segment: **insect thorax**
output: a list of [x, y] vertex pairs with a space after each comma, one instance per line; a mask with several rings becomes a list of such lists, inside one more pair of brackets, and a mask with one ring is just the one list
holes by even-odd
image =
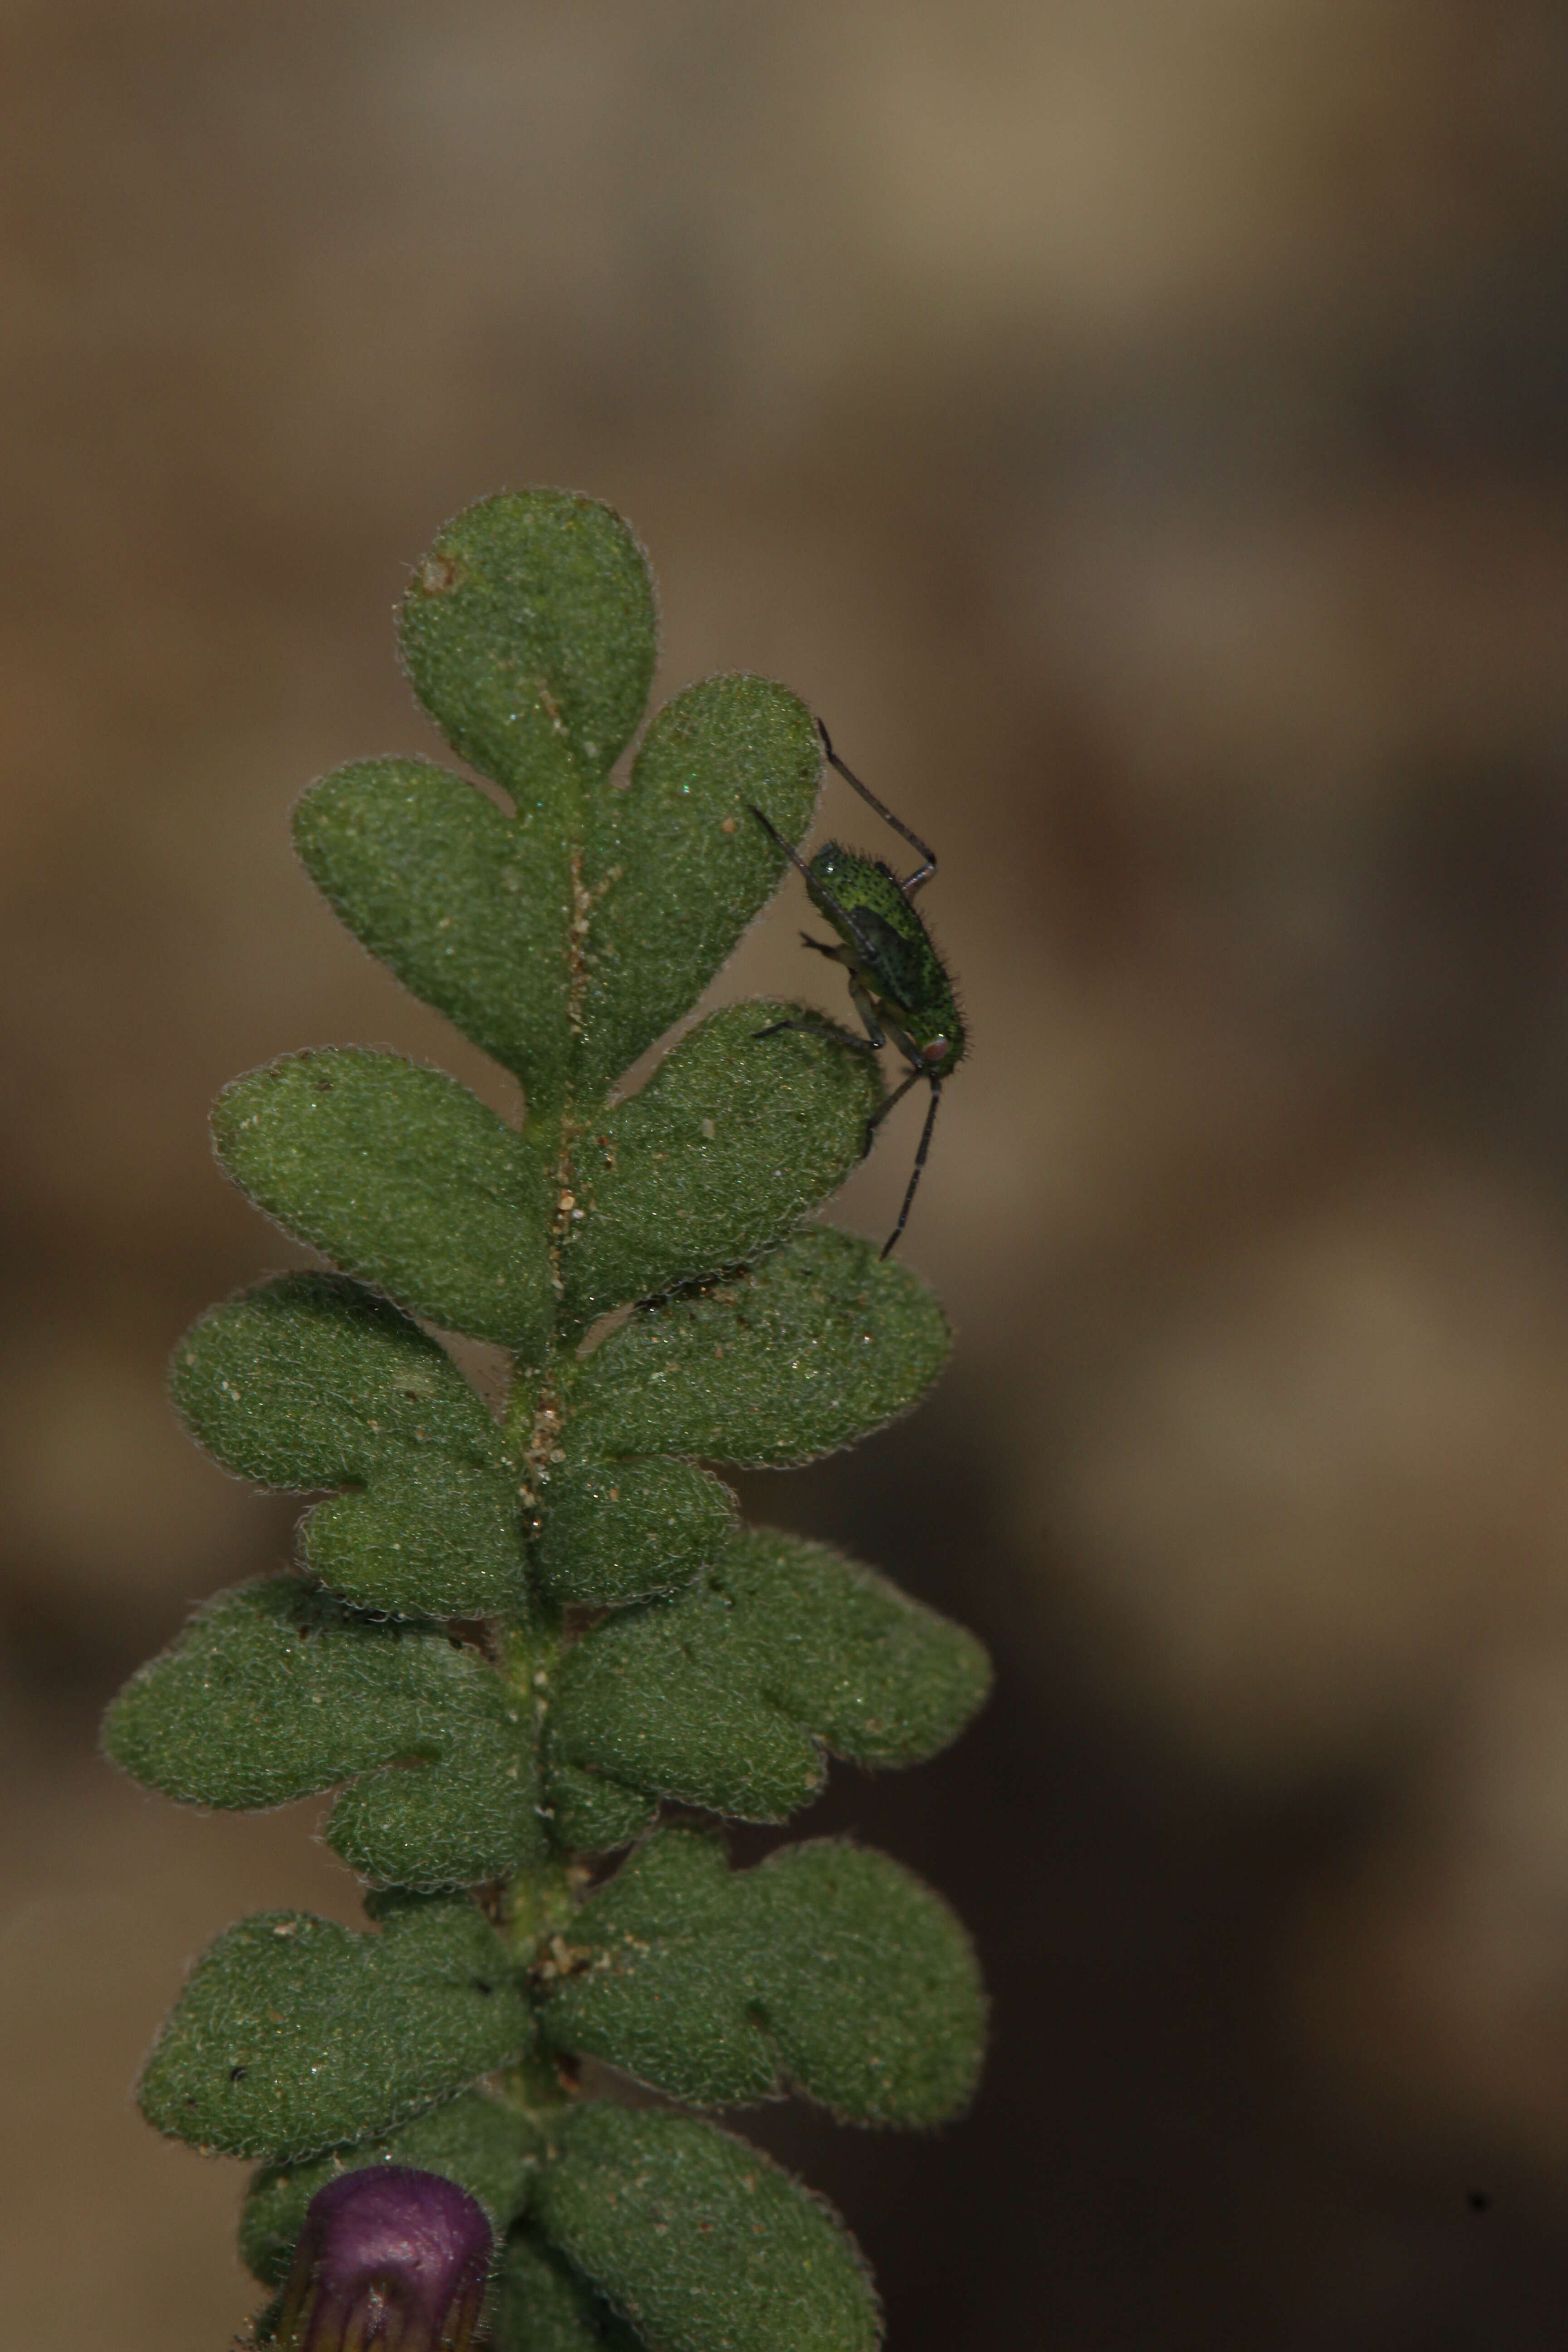
[[832, 925], [853, 957], [853, 966], [868, 988], [921, 1049], [945, 1037], [952, 1051], [939, 1059], [939, 1067], [951, 1067], [963, 1052], [963, 1034], [947, 972], [915, 908], [906, 899], [891, 869], [882, 861], [864, 857], [834, 842], [819, 849], [809, 862], [808, 890], [813, 902]]

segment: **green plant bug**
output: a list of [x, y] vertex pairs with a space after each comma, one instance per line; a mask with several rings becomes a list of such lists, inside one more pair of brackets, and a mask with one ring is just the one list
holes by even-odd
[[881, 1120], [922, 1079], [930, 1087], [930, 1102], [913, 1166], [895, 1227], [879, 1255], [886, 1259], [901, 1237], [926, 1160], [944, 1080], [962, 1060], [967, 1043], [950, 976], [912, 900], [938, 868], [935, 852], [887, 808], [837, 756], [825, 724], [817, 722], [828, 764], [920, 854], [923, 862], [901, 881], [885, 863], [830, 841], [805, 860], [757, 807], [752, 812], [805, 880], [808, 898], [839, 934], [836, 943], [801, 933], [804, 945], [845, 967], [851, 998], [867, 1034], [857, 1038], [824, 1020], [780, 1022], [757, 1034], [762, 1037], [794, 1029], [827, 1029], [869, 1055], [892, 1043], [907, 1064], [907, 1075], [870, 1118], [865, 1137], [868, 1152]]

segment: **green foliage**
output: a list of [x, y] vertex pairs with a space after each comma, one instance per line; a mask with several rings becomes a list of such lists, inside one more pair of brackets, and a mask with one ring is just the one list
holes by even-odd
[[440, 1628], [368, 1622], [286, 1575], [227, 1593], [206, 1606], [171, 1648], [139, 1672], [109, 1710], [103, 1738], [110, 1756], [141, 1781], [180, 1801], [240, 1811], [283, 1804], [353, 1780], [331, 1810], [326, 1842], [370, 1880], [423, 1888], [468, 1885], [535, 1865], [544, 1857], [531, 1707], [472, 1649], [455, 1643]]
[[402, 982], [545, 1099], [557, 1098], [565, 1085], [572, 1038], [563, 982], [574, 907], [571, 863], [566, 837], [519, 823], [471, 783], [425, 761], [383, 759], [353, 763], [319, 782], [294, 812], [294, 839], [300, 856], [329, 903], [368, 950], [388, 965]]
[[267, 2166], [252, 2176], [239, 2223], [239, 2252], [249, 2271], [265, 2285], [281, 2286], [311, 2196], [338, 2174], [384, 2163], [443, 2173], [481, 2202], [500, 2240], [524, 2210], [537, 2165], [542, 2136], [538, 2123], [493, 2097], [470, 2092], [429, 2110], [385, 2138], [340, 2147], [312, 2159]]
[[658, 645], [654, 592], [646, 557], [625, 522], [610, 508], [572, 493], [538, 490], [488, 499], [448, 523], [414, 574], [401, 613], [402, 654], [415, 691], [457, 752], [510, 792], [521, 821], [540, 828], [562, 816], [556, 794], [572, 780], [606, 776], [638, 722], [652, 681]]
[[617, 2316], [531, 2229], [519, 2229], [506, 2247], [500, 2263], [489, 2341], [492, 2352], [595, 2352], [595, 2347], [609, 2347], [609, 2352], [638, 2352], [643, 2340]]
[[301, 1548], [306, 1560], [339, 1594], [358, 1605], [403, 1615], [517, 1613], [526, 1606], [526, 1570], [512, 1475], [508, 1475], [504, 1438], [483, 1404], [442, 1349], [400, 1310], [342, 1277], [299, 1273], [273, 1280], [203, 1317], [178, 1346], [171, 1373], [175, 1402], [193, 1433], [226, 1468], [264, 1486], [299, 1491], [347, 1486], [359, 1490], [317, 1508], [304, 1523]]
[[556, 1843], [564, 1850], [597, 1853], [610, 1853], [628, 1845], [648, 1827], [658, 1814], [658, 1799], [615, 1780], [556, 1759], [549, 1771], [546, 1818]]
[[588, 931], [582, 1006], [582, 1086], [587, 1094], [618, 1076], [694, 1003], [784, 875], [785, 860], [751, 810], [761, 806], [784, 840], [798, 842], [809, 824], [822, 769], [821, 747], [811, 714], [798, 698], [768, 679], [732, 675], [708, 678], [674, 698], [650, 724], [625, 791], [596, 794], [586, 806], [584, 875]]
[[455, 1080], [390, 1054], [354, 1048], [334, 1048], [288, 1056], [230, 1084], [215, 1105], [213, 1129], [217, 1155], [239, 1188], [288, 1231], [321, 1250], [331, 1262], [445, 1328], [533, 1353], [542, 1347], [549, 1321], [546, 1194], [536, 1160], [515, 1133]]
[[431, 1476], [432, 1463], [416, 1459], [388, 1467], [368, 1493], [349, 1493], [320, 1505], [302, 1517], [297, 1536], [300, 1559], [329, 1588], [356, 1607], [400, 1616], [523, 1616], [529, 1605], [514, 1483], [477, 1465], [452, 1465], [443, 1480]]
[[686, 1583], [720, 1553], [735, 1523], [735, 1498], [716, 1477], [684, 1461], [658, 1457], [605, 1464], [587, 1458], [550, 1477], [542, 1501], [534, 1562], [542, 1590], [552, 1601], [610, 1606], [647, 1597]]
[[[657, 628], [647, 562], [623, 521], [602, 506], [565, 494], [535, 494], [487, 500], [456, 520], [416, 573], [402, 613], [403, 650], [416, 690], [456, 749], [512, 795], [515, 820], [464, 812], [461, 782], [421, 763], [368, 763], [328, 782], [301, 811], [301, 854], [329, 898], [372, 950], [552, 1104], [565, 1089], [574, 1060], [578, 1092], [595, 1097], [687, 1011], [784, 875], [784, 858], [749, 811], [760, 804], [785, 840], [798, 841], [808, 823], [823, 764], [816, 728], [803, 703], [771, 681], [742, 676], [710, 678], [679, 695], [653, 720], [624, 789], [606, 781], [641, 714], [653, 675]], [[426, 824], [439, 827], [454, 851], [444, 883], [405, 885]]]
[[658, 2352], [871, 2352], [880, 2336], [875, 2296], [857, 2248], [828, 2209], [753, 2148], [703, 2123], [593, 2102], [572, 2112], [552, 2130], [553, 2158], [542, 2166], [531, 2209], [535, 2225], [593, 2287]]
[[533, 2016], [500, 1938], [468, 1900], [405, 1902], [377, 1933], [363, 1935], [299, 1911], [257, 1914], [224, 1932], [199, 1959], [143, 2070], [137, 2094], [142, 2112], [159, 2130], [217, 2152], [275, 2162], [387, 2131], [497, 2068], [518, 2063], [534, 2040]]
[[795, 2086], [853, 2122], [926, 2126], [951, 2119], [967, 2105], [978, 2073], [984, 2037], [984, 2005], [973, 1956], [961, 1926], [936, 1895], [885, 1855], [827, 1841], [782, 1849], [752, 1871], [730, 1874], [721, 1837], [677, 1828], [653, 1836], [582, 1909], [572, 1925], [570, 1969], [553, 1975], [542, 2028], [553, 2047], [605, 2060], [671, 2095], [709, 2106], [756, 2100]]
[[[699, 2105], [802, 2091], [849, 2119], [927, 2126], [963, 2106], [980, 2059], [983, 2000], [965, 1935], [938, 1898], [888, 1859], [837, 1842], [799, 1844], [733, 1874], [716, 1835], [656, 1824], [665, 1802], [777, 1822], [818, 1793], [829, 1756], [882, 1768], [936, 1753], [982, 1703], [989, 1672], [978, 1643], [870, 1570], [791, 1536], [737, 1530], [735, 1498], [707, 1465], [787, 1465], [853, 1443], [918, 1403], [946, 1358], [948, 1326], [926, 1286], [860, 1239], [807, 1222], [859, 1160], [884, 1089], [875, 1059], [784, 1003], [731, 1004], [681, 1035], [639, 1089], [613, 1100], [613, 1085], [690, 1010], [806, 837], [823, 762], [812, 714], [785, 688], [747, 675], [704, 679], [655, 714], [624, 772], [652, 680], [657, 630], [647, 561], [622, 520], [590, 499], [550, 490], [491, 499], [454, 520], [411, 580], [400, 622], [408, 676], [453, 749], [504, 795], [422, 759], [369, 759], [321, 779], [296, 811], [299, 853], [330, 904], [367, 950], [522, 1083], [525, 1115], [511, 1126], [450, 1078], [390, 1054], [336, 1047], [292, 1055], [228, 1087], [213, 1118], [219, 1160], [247, 1196], [336, 1270], [284, 1275], [210, 1312], [179, 1343], [171, 1378], [185, 1423], [224, 1467], [260, 1486], [315, 1496], [298, 1536], [302, 1568], [218, 1596], [120, 1695], [104, 1727], [107, 1752], [142, 1782], [188, 1804], [255, 1810], [333, 1791], [325, 1838], [370, 1885], [368, 1933], [295, 1912], [242, 1920], [202, 1955], [142, 2073], [140, 2103], [157, 2127], [204, 2148], [262, 2160], [241, 2222], [244, 2255], [265, 2285], [282, 2280], [310, 2197], [338, 2171], [393, 2162], [446, 2173], [482, 2200], [500, 2239], [492, 2341], [508, 2352], [871, 2352], [876, 2302], [854, 2246], [824, 2206], [761, 2156], [706, 2123], [564, 2095], [576, 2059], [595, 2057]], [[512, 1392], [499, 1421], [425, 1324], [507, 1349]], [[584, 1860], [644, 1841], [595, 1892]]]
[[650, 1799], [663, 1797], [752, 1821], [780, 1821], [818, 1791], [825, 1773], [822, 1750], [868, 1766], [909, 1765], [937, 1752], [957, 1735], [983, 1702], [989, 1685], [989, 1660], [973, 1636], [902, 1594], [886, 1580], [823, 1547], [761, 1529], [735, 1537], [716, 1565], [678, 1597], [611, 1616], [569, 1651], [558, 1676], [551, 1715], [550, 1772], [592, 1773]]
[[605, 1340], [585, 1363], [575, 1396], [576, 1440], [600, 1456], [667, 1452], [754, 1467], [794, 1465], [846, 1446], [910, 1409], [935, 1381], [950, 1345], [946, 1321], [927, 1286], [894, 1261], [880, 1262], [872, 1244], [843, 1233], [814, 1227], [746, 1270], [645, 1307]]
[[564, 1311], [570, 1330], [580, 1333], [598, 1313], [751, 1259], [777, 1242], [849, 1173], [863, 1151], [867, 1122], [884, 1091], [875, 1064], [836, 1038], [791, 1033], [761, 1038], [758, 1033], [800, 1009], [763, 1000], [724, 1008], [711, 1015], [676, 1046], [641, 1091], [595, 1121], [576, 1156], [574, 1215], [561, 1251]]
[[316, 783], [295, 811], [295, 845], [330, 904], [371, 952], [520, 1078], [541, 1105], [555, 1104], [572, 1086], [591, 1099], [687, 1011], [781, 878], [785, 860], [747, 803], [763, 805], [784, 838], [798, 839], [809, 821], [822, 764], [816, 732], [804, 704], [767, 680], [725, 676], [687, 690], [655, 719], [625, 790], [588, 777], [574, 799], [551, 750], [549, 768], [560, 817], [550, 829], [510, 815], [463, 779], [422, 760], [377, 760], [353, 763]]

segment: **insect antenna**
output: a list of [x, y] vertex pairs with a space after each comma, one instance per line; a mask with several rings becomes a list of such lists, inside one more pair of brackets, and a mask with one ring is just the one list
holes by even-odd
[[921, 853], [925, 863], [899, 884], [900, 891], [908, 898], [937, 871], [937, 857], [932, 848], [900, 820], [861, 782], [837, 755], [825, 723], [818, 718], [816, 722], [828, 762], [840, 775], [890, 826]]

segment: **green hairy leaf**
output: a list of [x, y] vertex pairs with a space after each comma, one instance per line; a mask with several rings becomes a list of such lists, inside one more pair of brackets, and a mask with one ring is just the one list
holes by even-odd
[[482, 1402], [441, 1349], [400, 1310], [342, 1276], [298, 1273], [271, 1281], [203, 1317], [176, 1348], [171, 1375], [175, 1402], [192, 1432], [226, 1468], [261, 1486], [299, 1491], [347, 1486], [361, 1490], [320, 1507], [303, 1524], [302, 1556], [334, 1591], [355, 1604], [406, 1615], [515, 1612], [525, 1607], [525, 1566], [513, 1474], [508, 1474], [503, 1436]]
[[575, 2271], [658, 2352], [873, 2352], [881, 2334], [875, 2296], [858, 2250], [828, 2209], [758, 2151], [701, 2122], [591, 2103], [572, 2111], [554, 2127], [531, 2208], [535, 2227], [563, 2254]]
[[780, 1821], [818, 1791], [825, 1775], [823, 1750], [868, 1766], [908, 1765], [935, 1753], [955, 1738], [985, 1699], [991, 1675], [984, 1648], [963, 1629], [905, 1596], [884, 1579], [817, 1544], [760, 1529], [734, 1537], [715, 1566], [679, 1596], [613, 1616], [569, 1650], [558, 1675], [551, 1716], [551, 1780], [564, 1765], [639, 1791], [754, 1821]]
[[531, 2228], [519, 2229], [506, 2247], [500, 2268], [489, 2338], [490, 2352], [595, 2352], [595, 2347], [608, 2347], [608, 2352], [644, 2352], [644, 2340], [621, 2320]]
[[350, 1493], [318, 1506], [301, 1520], [298, 1540], [301, 1560], [333, 1591], [354, 1606], [404, 1617], [525, 1615], [528, 1606], [514, 1483], [477, 1466], [452, 1467], [432, 1479], [429, 1463], [415, 1460], [387, 1469], [368, 1494]]
[[594, 793], [585, 803], [585, 959], [581, 1006], [583, 1092], [588, 1096], [618, 1076], [694, 1003], [786, 872], [786, 860], [752, 811], [761, 807], [784, 839], [798, 843], [809, 825], [822, 770], [821, 744], [809, 710], [796, 697], [767, 679], [735, 675], [710, 677], [678, 695], [653, 719], [625, 790]]
[[658, 1799], [619, 1781], [557, 1760], [550, 1769], [545, 1813], [556, 1844], [565, 1850], [594, 1853], [612, 1853], [629, 1844], [653, 1822], [658, 1811]]
[[201, 1956], [146, 2064], [137, 2091], [142, 2112], [157, 2129], [203, 2148], [272, 2162], [305, 2157], [341, 2142], [385, 2133], [492, 2070], [518, 2062], [534, 2039], [531, 2014], [500, 1938], [468, 1901], [414, 1903], [390, 1916], [378, 1934], [360, 1934], [302, 1912], [262, 1913], [231, 1927]]
[[315, 2158], [266, 2167], [253, 2176], [241, 2213], [238, 2249], [247, 2269], [265, 2285], [283, 2284], [310, 2200], [321, 2186], [343, 2172], [387, 2163], [438, 2173], [456, 2181], [483, 2205], [499, 2240], [512, 2226], [527, 2202], [542, 2138], [540, 2125], [498, 2100], [479, 2094], [465, 2094], [426, 2112], [384, 2139], [342, 2146]]
[[405, 1315], [355, 1283], [325, 1274], [298, 1273], [275, 1278], [203, 1316], [177, 1346], [171, 1374], [176, 1402], [192, 1432], [225, 1467], [266, 1487], [300, 1490], [373, 1482], [385, 1468], [432, 1450], [447, 1464], [505, 1468], [505, 1443], [484, 1405], [440, 1347]]
[[141, 1670], [117, 1698], [105, 1722], [104, 1745], [113, 1759], [142, 1782], [181, 1801], [243, 1811], [279, 1805], [353, 1780], [330, 1813], [324, 1835], [342, 1857], [374, 1881], [421, 1887], [469, 1885], [535, 1864], [544, 1857], [531, 1710], [488, 1664], [437, 1629], [367, 1622], [286, 1576], [235, 1591], [208, 1604], [170, 1649]]
[[568, 1008], [570, 926], [574, 906], [569, 842], [506, 814], [470, 782], [425, 761], [384, 759], [346, 766], [314, 785], [295, 809], [294, 840], [302, 862], [331, 907], [364, 946], [408, 987], [521, 1079], [531, 1099], [555, 1100], [565, 1086], [573, 1037]]
[[582, 1330], [599, 1312], [730, 1266], [771, 1246], [842, 1182], [863, 1154], [867, 1123], [884, 1093], [876, 1064], [834, 1037], [789, 1032], [763, 1037], [760, 1032], [799, 1014], [800, 1007], [760, 1001], [722, 1008], [679, 1042], [639, 1093], [603, 1116], [579, 1144], [574, 1163], [577, 1212], [561, 1253], [564, 1308], [572, 1327]]
[[583, 1462], [552, 1475], [541, 1500], [541, 1527], [532, 1556], [542, 1586], [552, 1601], [609, 1606], [671, 1590], [689, 1580], [719, 1554], [735, 1526], [735, 1498], [717, 1478], [688, 1463], [658, 1456], [648, 1461]]
[[638, 722], [651, 686], [657, 651], [657, 615], [647, 560], [623, 520], [603, 504], [567, 492], [537, 490], [482, 500], [449, 522], [413, 576], [400, 615], [401, 651], [416, 694], [458, 753], [510, 792], [521, 821], [537, 825], [560, 815], [563, 783], [607, 773]]
[[665, 1452], [752, 1466], [787, 1466], [835, 1451], [911, 1409], [937, 1377], [949, 1348], [948, 1326], [933, 1296], [920, 1279], [857, 1236], [813, 1227], [743, 1272], [644, 1308], [603, 1341], [584, 1364], [574, 1401], [576, 1441], [601, 1456]]
[[545, 1192], [536, 1161], [518, 1136], [454, 1079], [392, 1055], [355, 1048], [332, 1048], [285, 1057], [229, 1085], [214, 1107], [213, 1131], [219, 1159], [240, 1189], [285, 1229], [409, 1308], [451, 1329], [531, 1351], [542, 1346], [549, 1318], [550, 1289]]
[[552, 2046], [605, 2060], [671, 2095], [709, 2105], [774, 2096], [789, 2084], [858, 2123], [925, 2126], [951, 2119], [969, 2103], [983, 2053], [984, 2014], [977, 1970], [966, 1935], [942, 1900], [889, 1858], [834, 1841], [782, 1849], [754, 1870], [731, 1874], [718, 1836], [684, 1829], [661, 1832], [638, 1849], [572, 1923], [570, 1972], [557, 1976], [541, 2022]]

